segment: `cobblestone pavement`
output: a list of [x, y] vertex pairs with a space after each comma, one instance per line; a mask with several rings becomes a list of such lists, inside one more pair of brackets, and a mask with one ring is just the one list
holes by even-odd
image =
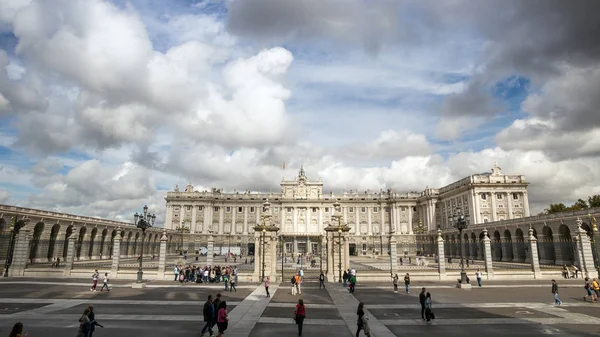
[[600, 334], [600, 311], [595, 304], [583, 301], [584, 287], [576, 285], [582, 280], [559, 282], [560, 296], [564, 303], [555, 307], [548, 280], [520, 282], [487, 281], [484, 287], [467, 290], [452, 288], [450, 283], [423, 283], [431, 293], [436, 320], [429, 325], [421, 320], [418, 293], [420, 286], [415, 285], [407, 295], [402, 287], [396, 294], [385, 284], [360, 284], [353, 295], [339, 284], [327, 284], [327, 289], [320, 289], [313, 283], [303, 284], [301, 295], [291, 295], [291, 288], [287, 283], [270, 286], [271, 297], [267, 297], [262, 285], [242, 284], [236, 293], [224, 292], [220, 285], [203, 286], [174, 284], [155, 288], [135, 289], [126, 286], [116, 287], [110, 292], [89, 292], [89, 285], [68, 280], [62, 284], [48, 279], [46, 283], [22, 279], [17, 283], [12, 279], [0, 281], [0, 329], [4, 334], [16, 321], [22, 321], [31, 337], [40, 336], [58, 337], [76, 334], [79, 316], [87, 304], [94, 304], [98, 319], [105, 327], [97, 330], [94, 336], [198, 336], [202, 325], [202, 305], [208, 295], [220, 292], [227, 302], [231, 320], [225, 336], [295, 336], [297, 328], [292, 319], [295, 305], [300, 297], [305, 301], [307, 314], [303, 336], [353, 336], [356, 328], [356, 307], [360, 301], [365, 303], [373, 337], [412, 336], [427, 334], [439, 336], [461, 336], [470, 330], [487, 337], [502, 336], [542, 336], [546, 335], [579, 336], [592, 336]]

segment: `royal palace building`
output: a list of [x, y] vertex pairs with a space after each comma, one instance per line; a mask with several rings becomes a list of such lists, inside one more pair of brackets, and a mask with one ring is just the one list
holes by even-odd
[[185, 233], [182, 248], [199, 251], [206, 249], [209, 235], [215, 239], [215, 253], [222, 254], [228, 251], [244, 255], [252, 255], [254, 251], [254, 227], [261, 224], [261, 213], [265, 202], [270, 202], [271, 223], [279, 228], [277, 235], [284, 241], [286, 254], [305, 253], [319, 254], [321, 238], [326, 234], [324, 228], [331, 224], [335, 203], [339, 203], [343, 221], [350, 228], [349, 247], [350, 255], [387, 254], [387, 246], [390, 236], [394, 236], [399, 243], [415, 242], [417, 232], [450, 228], [448, 216], [458, 211], [470, 216], [470, 225], [530, 216], [527, 191], [528, 184], [523, 175], [507, 175], [502, 173], [500, 168], [495, 164], [490, 173], [472, 175], [439, 189], [427, 188], [421, 192], [398, 193], [391, 190], [381, 191], [377, 193], [350, 191], [339, 194], [323, 192], [323, 182], [319, 179], [310, 179], [302, 168], [294, 180], [281, 180], [281, 193], [236, 192], [227, 193], [215, 188], [209, 191], [198, 191], [190, 184], [181, 192], [178, 187], [167, 193], [165, 227]]

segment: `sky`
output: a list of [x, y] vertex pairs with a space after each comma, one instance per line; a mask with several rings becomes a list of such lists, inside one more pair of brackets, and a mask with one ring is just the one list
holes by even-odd
[[291, 1], [269, 0], [0, 0], [0, 203], [126, 221], [147, 203], [159, 226], [164, 220], [166, 191], [192, 183], [198, 191], [219, 188], [229, 191], [278, 191], [281, 178], [293, 179], [302, 164], [309, 178], [324, 180], [324, 191], [367, 190], [421, 191], [427, 187], [441, 187], [466, 176], [490, 171], [496, 161], [505, 174], [524, 174], [528, 182], [532, 213], [542, 212], [550, 203], [569, 203], [600, 192], [600, 20], [600, 2], [592, 0], [479, 0], [313, 0]]

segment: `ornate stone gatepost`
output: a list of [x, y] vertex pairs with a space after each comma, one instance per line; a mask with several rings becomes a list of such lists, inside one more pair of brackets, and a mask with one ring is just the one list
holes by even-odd
[[[76, 252], [76, 244], [79, 238], [78, 234], [72, 234], [68, 239], [67, 246], [67, 254], [65, 262], [65, 265], [63, 273], [64, 276], [70, 276], [71, 272], [75, 258]], [[74, 227], [73, 231], [76, 233]]]
[[117, 228], [117, 232], [114, 238], [113, 243], [112, 261], [111, 268], [111, 276], [112, 278], [116, 278], [118, 273], [120, 261], [121, 251], [121, 243], [122, 239], [121, 235], [122, 229], [120, 226]]
[[270, 260], [268, 274], [266, 272], [266, 275], [270, 276], [271, 281], [274, 282], [277, 280], [277, 254], [278, 240], [277, 235], [274, 231], [270, 233], [269, 248], [269, 252]]
[[398, 267], [397, 246], [397, 242], [396, 238], [392, 235], [390, 237], [390, 261], [391, 259], [390, 266], [391, 270], [390, 272], [392, 276], [397, 273]]
[[532, 228], [530, 226], [529, 231], [529, 251], [531, 263], [532, 271], [534, 275], [534, 279], [540, 279], [542, 276], [539, 261], [538, 249], [537, 244], [537, 240], [533, 234], [534, 232]]
[[31, 239], [31, 230], [23, 228], [16, 234], [13, 253], [13, 257], [9, 272], [9, 276], [23, 276], [25, 271], [30, 251], [29, 246], [29, 242]]
[[254, 262], [254, 267], [253, 280], [256, 281], [260, 282], [264, 282], [265, 281], [261, 279], [261, 269], [262, 265], [261, 261], [262, 253], [261, 240], [260, 233], [255, 232], [254, 236], [255, 235], [254, 239], [255, 241]]
[[440, 280], [445, 280], [447, 275], [446, 274], [446, 264], [444, 248], [444, 240], [442, 236], [442, 233], [440, 229], [438, 229], [437, 243], [438, 249], [438, 271]]
[[334, 245], [333, 241], [330, 235], [327, 235], [327, 274], [326, 274], [328, 283], [329, 282], [335, 282], [334, 275], [334, 265], [333, 261]]
[[494, 277], [493, 264], [490, 238], [489, 237], [488, 232], [486, 228], [484, 228], [483, 233], [483, 240], [482, 238], [484, 249], [484, 262], [487, 279], [493, 279]]
[[582, 221], [579, 217], [577, 220], [577, 230], [576, 235], [574, 238], [576, 242], [577, 246], [577, 253], [576, 255], [578, 266], [586, 278], [591, 276], [590, 272], [594, 270], [594, 263], [591, 243], [586, 231], [581, 228]]
[[211, 232], [209, 235], [208, 239], [207, 248], [207, 264], [208, 266], [212, 266], [213, 264], [214, 244], [214, 237]]
[[162, 237], [161, 235], [160, 241], [159, 256], [159, 260], [157, 276], [158, 279], [165, 279], [166, 264], [167, 252], [167, 246], [168, 238], [166, 234], [166, 230], [163, 230]]

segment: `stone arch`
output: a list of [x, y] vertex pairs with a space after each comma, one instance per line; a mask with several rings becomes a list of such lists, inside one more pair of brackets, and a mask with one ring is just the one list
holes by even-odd
[[83, 240], [87, 230], [85, 226], [82, 226], [80, 230], [77, 244], [76, 255], [77, 259], [80, 259], [83, 245]]
[[591, 230], [590, 226], [586, 223], [582, 223], [581, 228], [585, 230], [587, 235], [587, 236], [591, 238]]
[[128, 256], [131, 255], [131, 249], [132, 245], [131, 242], [133, 234], [131, 231], [129, 233], [128, 231], [126, 238], [127, 238], [125, 247], [124, 252], [122, 255]]
[[96, 227], [94, 227], [91, 232], [90, 238], [87, 255], [90, 260], [94, 257], [96, 242], [96, 238], [98, 230], [98, 228]]
[[472, 259], [478, 259], [478, 250], [477, 237], [475, 233], [473, 232], [471, 232], [470, 239], [470, 250]]
[[60, 229], [60, 224], [56, 224], [52, 226], [50, 236], [47, 257], [48, 260], [51, 260], [56, 257], [55, 255], [56, 243]]
[[493, 260], [498, 261], [502, 261], [502, 242], [500, 232], [497, 230], [495, 230], [493, 236], [492, 254]]
[[478, 242], [478, 258], [483, 260], [485, 258], [484, 253], [485, 255], [485, 249], [483, 239], [484, 241], [485, 236], [483, 230], [481, 233], [480, 231]]
[[101, 235], [101, 239], [99, 249], [99, 257], [102, 258], [107, 253], [105, 248], [106, 240], [108, 233], [108, 229], [105, 228], [102, 232]]
[[34, 228], [32, 240], [31, 239], [30, 246], [29, 261], [33, 263], [33, 262], [37, 262], [41, 259], [39, 259], [40, 251], [40, 246], [41, 236], [46, 225], [42, 222], [38, 222], [35, 226]]
[[[117, 235], [117, 230], [113, 230], [111, 234], [110, 244], [108, 252], [109, 257], [111, 258], [113, 257], [114, 243], [115, 238]], [[120, 256], [120, 251], [119, 254]]]
[[66, 230], [63, 245], [63, 260], [65, 260], [67, 256], [68, 252], [68, 241], [71, 236], [73, 232], [73, 225], [69, 225]]
[[137, 256], [139, 252], [139, 246], [140, 236], [140, 232], [136, 232], [134, 237], [134, 241], [133, 246], [132, 253], [128, 255], [133, 255]]
[[[464, 253], [464, 257], [467, 259], [469, 259], [471, 255], [471, 246], [469, 242], [469, 235], [466, 233], [464, 233], [463, 236], [463, 241], [462, 248]], [[459, 253], [460, 255], [460, 250]]]
[[506, 228], [503, 234], [503, 241], [502, 245], [503, 253], [503, 259], [502, 261], [512, 262], [514, 258], [514, 245], [511, 232], [507, 229]]
[[555, 243], [555, 250], [557, 253], [557, 263], [564, 264], [573, 265], [575, 262], [575, 246], [574, 248], [571, 232], [568, 226], [561, 224], [558, 229], [558, 248]]
[[540, 264], [555, 264], [556, 258], [554, 243], [553, 232], [551, 228], [547, 225], [542, 228], [542, 237], [538, 241], [539, 248], [538, 249], [540, 253]]
[[5, 219], [1, 218], [0, 219], [0, 233], [2, 233], [8, 231], [9, 231], [10, 227]]
[[527, 255], [526, 244], [523, 231], [519, 228], [518, 227], [515, 231], [515, 237], [514, 241], [516, 249], [515, 256], [515, 261], [518, 262], [525, 262]]

